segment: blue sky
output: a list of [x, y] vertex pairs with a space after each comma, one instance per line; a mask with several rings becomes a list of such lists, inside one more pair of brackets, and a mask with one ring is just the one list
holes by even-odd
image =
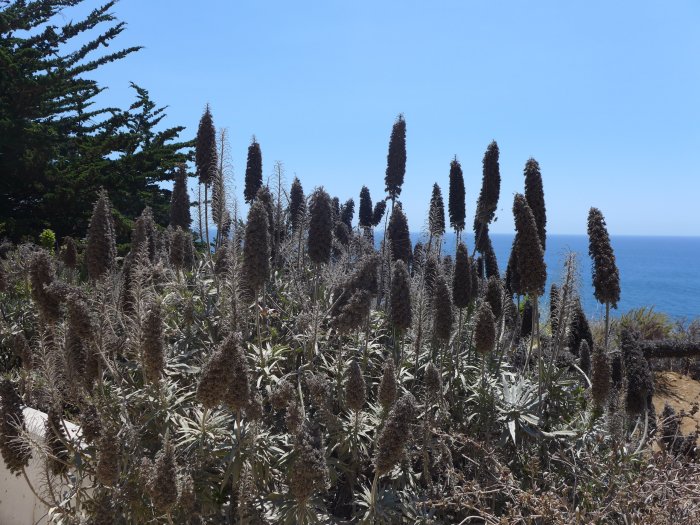
[[[439, 182], [446, 196], [450, 161], [455, 153], [462, 163], [467, 187], [467, 214], [472, 217], [481, 181], [481, 162], [486, 146], [494, 138], [500, 145], [502, 185], [497, 222], [491, 231], [505, 233], [513, 230], [512, 195], [522, 190], [524, 162], [532, 155], [541, 163], [550, 233], [584, 233], [589, 206], [601, 208], [612, 234], [700, 235], [700, 3], [696, 1], [420, 1], [254, 1], [121, 0], [113, 10], [129, 27], [115, 42], [121, 46], [142, 45], [146, 48], [93, 74], [109, 90], [102, 96], [107, 103], [125, 105], [132, 101], [129, 80], [147, 88], [157, 103], [169, 106], [167, 125], [187, 125], [186, 138], [193, 137], [205, 103], [211, 104], [216, 126], [228, 127], [236, 182], [240, 193], [248, 143], [254, 133], [262, 146], [264, 173], [271, 176], [275, 160], [283, 161], [289, 184], [296, 173], [308, 193], [318, 184], [343, 200], [357, 196], [364, 183], [376, 198], [383, 193], [388, 139], [395, 116], [403, 111], [407, 122], [407, 173], [401, 197], [413, 231], [423, 227], [433, 182]], [[86, 7], [66, 11], [66, 18], [77, 17]]]

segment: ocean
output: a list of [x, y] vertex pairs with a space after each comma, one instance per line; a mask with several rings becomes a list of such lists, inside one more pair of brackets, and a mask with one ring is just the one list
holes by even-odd
[[[621, 288], [621, 299], [616, 310], [610, 310], [616, 316], [633, 309], [643, 307], [653, 307], [655, 311], [666, 313], [675, 320], [685, 319], [690, 320], [700, 316], [700, 237], [626, 236], [611, 236], [611, 242], [620, 274]], [[565, 256], [570, 252], [575, 253], [578, 265], [579, 291], [586, 314], [594, 319], [601, 319], [604, 314], [604, 307], [595, 300], [592, 287], [591, 260], [588, 254], [588, 237], [584, 235], [547, 235], [545, 259], [548, 274], [547, 293], [551, 284], [562, 280]], [[514, 235], [505, 234], [490, 234], [500, 269], [504, 274]], [[455, 233], [447, 233], [443, 241], [443, 254], [455, 254]], [[466, 241], [470, 254], [473, 247], [473, 236], [467, 234]], [[411, 234], [413, 244], [423, 237], [419, 234]]]

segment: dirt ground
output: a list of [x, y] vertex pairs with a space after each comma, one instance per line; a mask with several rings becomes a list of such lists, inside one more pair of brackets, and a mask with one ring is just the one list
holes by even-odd
[[[675, 409], [677, 413], [684, 410], [688, 415], [691, 411], [694, 403], [700, 403], [700, 381], [693, 380], [687, 376], [674, 372], [666, 371], [655, 373], [655, 392], [653, 398], [653, 402], [658, 417], [663, 410], [665, 403], [667, 403]], [[683, 434], [688, 434], [696, 430], [696, 425], [700, 425], [700, 410], [691, 417], [687, 417], [683, 419], [681, 427]]]

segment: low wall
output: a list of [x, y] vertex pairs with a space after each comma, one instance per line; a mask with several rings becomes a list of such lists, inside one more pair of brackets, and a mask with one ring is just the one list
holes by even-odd
[[[0, 525], [42, 525], [48, 523], [47, 516], [49, 509], [37, 499], [21, 473], [17, 476], [9, 472], [2, 460], [0, 460]], [[45, 470], [45, 459], [34, 449], [29, 464], [25, 469], [27, 476], [35, 490], [41, 495], [46, 483]], [[33, 441], [43, 442], [45, 425], [47, 417], [45, 413], [29, 408], [24, 409], [25, 426]], [[70, 435], [77, 432], [79, 428], [66, 421], [66, 426]]]

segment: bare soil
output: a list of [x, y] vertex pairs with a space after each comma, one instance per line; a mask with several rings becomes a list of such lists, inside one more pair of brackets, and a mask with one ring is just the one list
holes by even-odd
[[[655, 373], [655, 389], [653, 401], [657, 415], [660, 415], [666, 402], [675, 409], [678, 414], [683, 409], [687, 415], [691, 413], [694, 403], [700, 403], [700, 382], [689, 377], [676, 372], [666, 371]], [[700, 410], [692, 416], [683, 418], [681, 428], [682, 432], [686, 435], [695, 431], [696, 425], [700, 427]], [[698, 442], [700, 445], [700, 437]]]

